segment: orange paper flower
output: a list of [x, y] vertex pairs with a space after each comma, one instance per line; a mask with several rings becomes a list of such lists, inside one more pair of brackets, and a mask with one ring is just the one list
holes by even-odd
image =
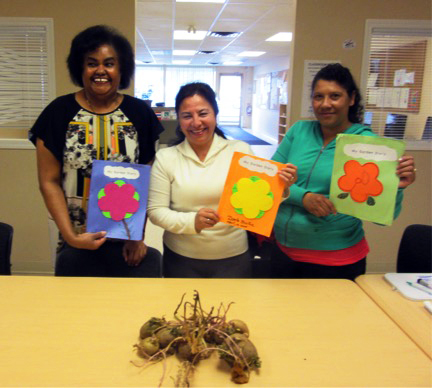
[[381, 194], [383, 190], [383, 185], [377, 178], [379, 174], [379, 167], [374, 163], [369, 162], [363, 165], [354, 160], [347, 161], [344, 166], [345, 175], [341, 176], [338, 181], [338, 185], [341, 190], [350, 193], [352, 199], [357, 202], [364, 202], [371, 196], [376, 196]]

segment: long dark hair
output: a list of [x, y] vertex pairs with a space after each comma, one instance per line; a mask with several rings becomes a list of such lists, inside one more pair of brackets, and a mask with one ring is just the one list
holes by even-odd
[[319, 80], [334, 81], [336, 82], [347, 91], [348, 96], [351, 98], [354, 92], [355, 97], [353, 105], [349, 107], [348, 114], [348, 120], [353, 123], [363, 123], [363, 114], [364, 108], [361, 102], [362, 99], [360, 91], [349, 69], [338, 63], [330, 64], [322, 68], [315, 76], [312, 82], [311, 89], [312, 95], [316, 85]]
[[[175, 110], [178, 118], [179, 116], [179, 109], [182, 103], [186, 98], [198, 95], [205, 99], [211, 106], [213, 110], [216, 118], [219, 111], [215, 93], [211, 87], [208, 84], [200, 82], [192, 82], [182, 86], [177, 94], [175, 101]], [[175, 145], [179, 144], [185, 140], [185, 136], [181, 130], [180, 125], [178, 125], [176, 129], [176, 138], [171, 145]], [[215, 133], [225, 139], [227, 139], [222, 131], [216, 124]]]
[[83, 83], [82, 78], [84, 66], [84, 60], [86, 55], [94, 51], [103, 45], [109, 45], [114, 48], [118, 56], [121, 77], [119, 89], [125, 89], [129, 86], [134, 74], [135, 69], [134, 52], [131, 45], [127, 39], [115, 29], [111, 27], [103, 25], [97, 25], [88, 28], [77, 34], [72, 41], [70, 51], [67, 59], [67, 63], [70, 77], [73, 83], [83, 88]]

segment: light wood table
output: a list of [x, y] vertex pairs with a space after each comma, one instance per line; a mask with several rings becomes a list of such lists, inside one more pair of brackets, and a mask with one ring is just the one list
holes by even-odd
[[[263, 362], [259, 375], [253, 372], [247, 387], [354, 386], [430, 386], [432, 382], [432, 362], [414, 343], [355, 283], [345, 280], [280, 280], [258, 279], [230, 280], [73, 278], [15, 276], [2, 276], [0, 280], [0, 386], [63, 386], [157, 386], [162, 373], [162, 364], [153, 365], [143, 370], [128, 362], [137, 358], [133, 350], [141, 325], [152, 316], [165, 316], [170, 319], [184, 292], [191, 301], [194, 289], [199, 290], [204, 309], [234, 301], [227, 317], [243, 319], [249, 324], [251, 335]], [[196, 387], [225, 387], [238, 386], [231, 382], [228, 371], [215, 353], [213, 358], [200, 362], [191, 384]], [[167, 375], [163, 386], [173, 386], [173, 381], [167, 376], [175, 376], [178, 364], [176, 357], [169, 357], [167, 365]]]
[[432, 360], [432, 316], [425, 308], [422, 301], [415, 301], [408, 299], [392, 287], [384, 278], [384, 274], [373, 274], [369, 275], [363, 275], [357, 278], [356, 282], [383, 310]]

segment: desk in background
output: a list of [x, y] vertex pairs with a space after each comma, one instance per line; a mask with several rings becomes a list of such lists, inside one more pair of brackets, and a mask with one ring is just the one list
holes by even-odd
[[160, 122], [164, 128], [164, 131], [160, 134], [159, 141], [160, 144], [171, 144], [176, 138], [176, 129], [178, 125], [178, 121], [176, 120], [160, 120]]
[[170, 144], [176, 137], [175, 131], [177, 127], [178, 123], [175, 113], [175, 107], [152, 107], [153, 110], [159, 118], [161, 123], [164, 128], [164, 132], [162, 132], [159, 139], [159, 143], [165, 145]]
[[432, 315], [425, 309], [422, 301], [414, 301], [406, 298], [398, 292], [384, 279], [384, 275], [381, 274], [363, 275], [357, 278], [356, 282], [383, 310], [432, 360]]
[[[164, 315], [170, 320], [183, 292], [192, 301], [193, 289], [199, 290], [204, 309], [234, 301], [227, 317], [243, 319], [249, 324], [252, 339], [257, 346], [262, 362], [260, 374], [252, 373], [248, 387], [327, 386], [430, 386], [432, 382], [432, 362], [355, 283], [345, 280], [207, 279], [138, 279], [5, 276], [0, 278], [0, 386], [157, 386], [162, 372], [162, 364], [153, 365], [142, 371], [128, 361], [136, 359], [132, 345], [136, 343], [140, 326], [151, 317]], [[191, 386], [202, 387], [239, 387], [230, 381], [229, 374], [216, 357], [200, 362]], [[178, 363], [174, 356], [168, 359], [165, 386], [173, 386], [170, 377], [176, 374]]]

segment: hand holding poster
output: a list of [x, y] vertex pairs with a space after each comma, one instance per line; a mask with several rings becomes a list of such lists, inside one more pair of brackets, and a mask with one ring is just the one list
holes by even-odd
[[235, 152], [233, 156], [225, 184], [223, 193], [219, 204], [218, 213], [221, 221], [233, 226], [261, 234], [268, 237], [271, 233], [284, 188], [282, 180], [276, 173], [286, 165], [281, 163], [238, 152]]
[[108, 231], [105, 237], [130, 240], [142, 240], [146, 211], [150, 170], [151, 166], [99, 160], [93, 161], [88, 208], [87, 232]]
[[387, 225], [392, 225], [399, 179], [396, 174], [396, 168], [398, 164], [398, 159], [404, 154], [405, 146], [404, 141], [378, 137], [343, 134], [339, 134], [336, 139], [336, 146], [330, 192], [330, 198], [338, 212], [356, 217], [365, 220]]

